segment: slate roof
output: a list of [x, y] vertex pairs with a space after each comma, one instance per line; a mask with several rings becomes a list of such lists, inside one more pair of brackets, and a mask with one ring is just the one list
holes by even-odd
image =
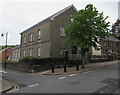
[[[4, 52], [6, 49], [5, 47], [4, 49], [0, 50], [0, 53]], [[7, 47], [7, 51], [9, 49], [13, 49], [11, 47]]]
[[45, 19], [44, 19], [33, 26], [20, 33], [20, 34], [27, 31], [28, 30], [33, 28], [41, 24], [42, 23], [43, 23], [50, 20], [54, 20], [54, 18], [58, 16], [69, 9], [72, 8], [77, 12], [79, 11], [74, 7], [73, 3], [72, 5], [71, 5], [67, 7], [62, 10], [61, 10], [58, 12], [52, 15]]
[[2, 49], [1, 51], [0, 49], [0, 53], [1, 53], [7, 49]]
[[13, 49], [20, 49], [20, 45], [18, 45], [12, 48]]

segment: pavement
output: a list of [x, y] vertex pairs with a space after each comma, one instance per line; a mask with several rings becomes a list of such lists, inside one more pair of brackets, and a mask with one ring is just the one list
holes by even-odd
[[12, 87], [12, 83], [2, 78], [0, 78], [0, 84], [1, 88], [0, 89], [0, 93], [4, 93], [12, 89], [13, 85]]
[[106, 62], [98, 63], [94, 63], [86, 64], [85, 68], [83, 70], [80, 65], [79, 67], [79, 71], [76, 71], [76, 67], [67, 67], [67, 72], [64, 72], [64, 68], [56, 69], [55, 69], [53, 74], [52, 71], [53, 70], [50, 70], [38, 73], [31, 73], [34, 75], [62, 75], [73, 74], [87, 72], [92, 70], [99, 69], [103, 67], [105, 67], [111, 65], [120, 63], [120, 60], [116, 60], [114, 61]]

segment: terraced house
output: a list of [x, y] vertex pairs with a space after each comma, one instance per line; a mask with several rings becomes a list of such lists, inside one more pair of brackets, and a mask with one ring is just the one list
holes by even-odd
[[117, 59], [117, 57], [120, 57], [120, 40], [118, 38], [111, 36], [109, 37], [105, 37], [105, 39], [103, 39], [101, 43], [102, 49], [101, 50], [101, 54], [105, 54], [103, 55], [110, 53], [111, 53], [114, 58]]
[[116, 21], [112, 26], [112, 33], [115, 34], [118, 39], [120, 39], [120, 18], [116, 20]]
[[12, 48], [12, 60], [18, 61], [20, 58], [20, 45], [15, 46], [17, 47]]
[[50, 51], [52, 52], [52, 55], [55, 59], [56, 57], [58, 58], [63, 57], [62, 54], [63, 56], [65, 37], [65, 32], [64, 30], [67, 25], [72, 21], [71, 16], [72, 16], [78, 12], [76, 8], [72, 5], [71, 5], [56, 13], [40, 22], [26, 30], [21, 33], [21, 57], [30, 56], [34, 56], [44, 58], [49, 58], [51, 56]]

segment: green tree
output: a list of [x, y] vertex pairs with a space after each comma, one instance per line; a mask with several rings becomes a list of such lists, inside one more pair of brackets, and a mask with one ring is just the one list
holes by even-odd
[[105, 20], [109, 17], [108, 16], [104, 18], [103, 13], [104, 12], [100, 13], [99, 13], [97, 9], [91, 4], [90, 4], [86, 6], [85, 9], [80, 10], [77, 14], [72, 17], [73, 21], [74, 22], [72, 22], [66, 27], [65, 31], [67, 38], [67, 45], [72, 46], [80, 47], [81, 49], [82, 60], [83, 60], [82, 64], [82, 68], [86, 67], [85, 66], [85, 56], [86, 52], [88, 52], [90, 47], [92, 47], [92, 45], [95, 49], [99, 47], [100, 46], [100, 42], [102, 38], [109, 35], [109, 27], [110, 22], [108, 22]]

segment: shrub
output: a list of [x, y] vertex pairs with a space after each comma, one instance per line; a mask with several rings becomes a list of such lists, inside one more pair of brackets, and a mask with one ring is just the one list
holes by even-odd
[[28, 56], [24, 57], [20, 59], [19, 58], [19, 63], [33, 63], [37, 62], [38, 58], [36, 57], [31, 56]]

